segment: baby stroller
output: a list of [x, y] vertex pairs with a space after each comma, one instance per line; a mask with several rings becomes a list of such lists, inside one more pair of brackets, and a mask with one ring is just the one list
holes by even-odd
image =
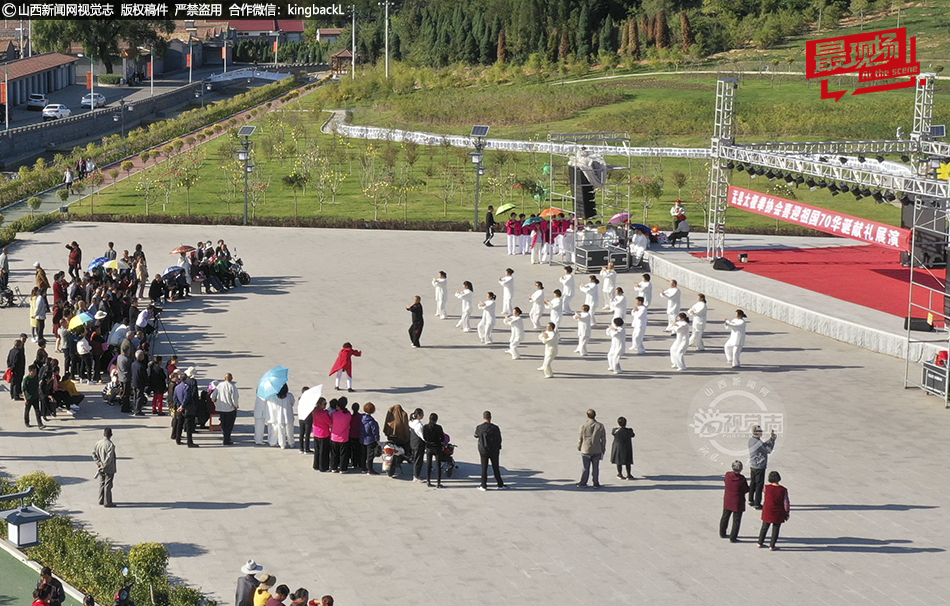
[[442, 466], [442, 475], [447, 478], [451, 478], [457, 466], [454, 457], [456, 445], [450, 443], [450, 435], [446, 434], [444, 436], [444, 446], [439, 458]]

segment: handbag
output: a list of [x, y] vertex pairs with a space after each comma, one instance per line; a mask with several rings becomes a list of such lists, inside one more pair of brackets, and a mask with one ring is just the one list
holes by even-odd
[[8, 383], [11, 383], [13, 378], [13, 372], [12, 368], [7, 368], [3, 376], [3, 380]]

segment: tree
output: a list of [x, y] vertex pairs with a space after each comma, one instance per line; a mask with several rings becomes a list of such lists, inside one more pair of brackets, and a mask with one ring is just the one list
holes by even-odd
[[497, 63], [503, 65], [506, 63], [506, 56], [507, 54], [505, 29], [500, 29], [497, 42]]
[[126, 160], [121, 163], [121, 170], [123, 171], [129, 176], [131, 171], [134, 167], [134, 163], [130, 160]]
[[187, 213], [191, 216], [190, 203], [190, 191], [198, 182], [200, 177], [199, 173], [203, 160], [197, 149], [188, 152], [184, 162], [180, 163], [176, 172], [176, 186], [186, 189], [186, 195]]
[[117, 181], [117, 179], [120, 173], [119, 169], [111, 168], [108, 173], [113, 182], [114, 186]]
[[[27, 203], [29, 207], [31, 216], [39, 209], [42, 203], [42, 199], [36, 196], [34, 196], [28, 199]], [[65, 202], [68, 197], [68, 190], [64, 189], [61, 189], [57, 192], [61, 201]], [[65, 192], [65, 196], [61, 194]]]
[[168, 41], [161, 35], [173, 33], [175, 26], [171, 19], [149, 20], [130, 20], [110, 19], [88, 20], [75, 19], [71, 20], [37, 20], [32, 23], [33, 38], [35, 47], [43, 52], [54, 51], [64, 53], [69, 52], [71, 44], [75, 42], [82, 45], [84, 53], [103, 63], [108, 74], [113, 73], [113, 67], [121, 52], [119, 45], [121, 40], [131, 49], [142, 47], [153, 49], [158, 56], [164, 56]]
[[561, 34], [560, 45], [559, 43], [558, 61], [566, 61], [570, 51], [569, 37], [568, 33], [566, 29], [564, 29]]
[[665, 9], [661, 9], [656, 16], [654, 28], [654, 35], [656, 47], [658, 49], [668, 48], [670, 45], [670, 32], [667, 20]]
[[93, 194], [90, 198], [90, 215], [94, 215], [94, 201], [97, 194], [98, 196], [98, 188], [100, 188], [104, 182], [104, 177], [101, 172], [97, 170], [94, 172], [87, 178], [90, 184], [93, 188]]
[[680, 171], [675, 171], [671, 174], [673, 183], [677, 188], [678, 196], [681, 196], [681, 191], [688, 181], [688, 178], [686, 174]]
[[143, 166], [146, 165], [151, 156], [150, 152], [148, 150], [144, 150], [139, 156], [143, 163]]
[[641, 15], [640, 32], [644, 37], [646, 47], [654, 44], [654, 32], [652, 20], [645, 13]]
[[629, 32], [628, 33], [628, 55], [635, 61], [639, 61], [641, 58], [640, 45], [639, 37], [640, 38], [637, 21], [635, 18], [630, 20], [628, 28]]
[[289, 175], [284, 176], [281, 180], [283, 185], [291, 189], [293, 194], [294, 202], [294, 218], [296, 223], [298, 216], [298, 192], [305, 188], [310, 179], [310, 175], [295, 168]]
[[851, 14], [857, 13], [860, 18], [860, 27], [863, 32], [865, 15], [870, 6], [870, 0], [851, 0], [850, 7]]
[[587, 2], [581, 6], [576, 37], [577, 59], [580, 61], [586, 61], [590, 54], [591, 50], [590, 46], [592, 35], [590, 19]]
[[663, 182], [661, 178], [655, 178], [633, 177], [630, 182], [632, 194], [640, 199], [638, 201], [643, 208], [643, 223], [647, 223], [649, 210], [663, 193]]
[[682, 49], [684, 53], [689, 53], [690, 47], [695, 43], [695, 39], [693, 35], [692, 28], [686, 10], [680, 12], [682, 43]]

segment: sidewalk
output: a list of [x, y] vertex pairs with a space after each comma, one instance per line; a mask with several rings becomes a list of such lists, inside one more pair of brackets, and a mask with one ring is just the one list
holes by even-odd
[[[7, 224], [13, 221], [33, 215], [41, 215], [60, 211], [63, 206], [70, 206], [76, 203], [84, 201], [92, 195], [92, 187], [86, 187], [83, 194], [78, 195], [70, 195], [65, 203], [60, 201], [57, 192], [62, 186], [58, 185], [35, 195], [42, 200], [40, 208], [32, 214], [25, 200], [10, 205], [2, 209], [3, 223]], [[114, 185], [108, 175], [108, 171], [114, 168], [120, 170], [120, 176], [115, 183], [121, 182], [143, 171], [147, 167], [138, 154], [120, 160], [99, 169], [106, 178], [105, 184], [97, 191], [103, 192]], [[215, 123], [207, 125], [196, 131], [182, 135], [176, 139], [184, 139], [194, 133], [212, 128], [217, 124], [225, 124], [233, 118], [242, 121], [256, 108], [264, 105], [269, 101], [265, 101], [236, 115], [229, 116]], [[205, 144], [219, 137], [228, 135], [229, 130], [226, 128], [219, 133], [191, 146], [186, 144], [181, 148], [182, 153], [194, 147]], [[272, 109], [276, 109], [288, 103], [299, 99], [318, 89], [314, 88], [286, 102], [272, 101]], [[128, 173], [121, 171], [120, 164], [127, 160], [131, 160], [134, 165], [133, 169]], [[170, 142], [166, 141], [146, 151], [162, 148]], [[159, 164], [168, 160], [163, 157]], [[157, 163], [153, 162], [149, 167]]]

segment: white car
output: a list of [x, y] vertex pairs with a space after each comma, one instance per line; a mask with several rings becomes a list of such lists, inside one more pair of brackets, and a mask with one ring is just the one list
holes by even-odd
[[82, 97], [81, 104], [82, 108], [91, 107], [89, 108], [95, 107], [97, 108], [106, 106], [106, 100], [103, 94], [97, 93], [91, 93]]
[[65, 105], [59, 104], [49, 104], [42, 110], [42, 116], [44, 121], [69, 117], [71, 116], [71, 111]]
[[27, 107], [28, 110], [42, 111], [48, 104], [48, 98], [43, 94], [30, 94], [28, 98]]

